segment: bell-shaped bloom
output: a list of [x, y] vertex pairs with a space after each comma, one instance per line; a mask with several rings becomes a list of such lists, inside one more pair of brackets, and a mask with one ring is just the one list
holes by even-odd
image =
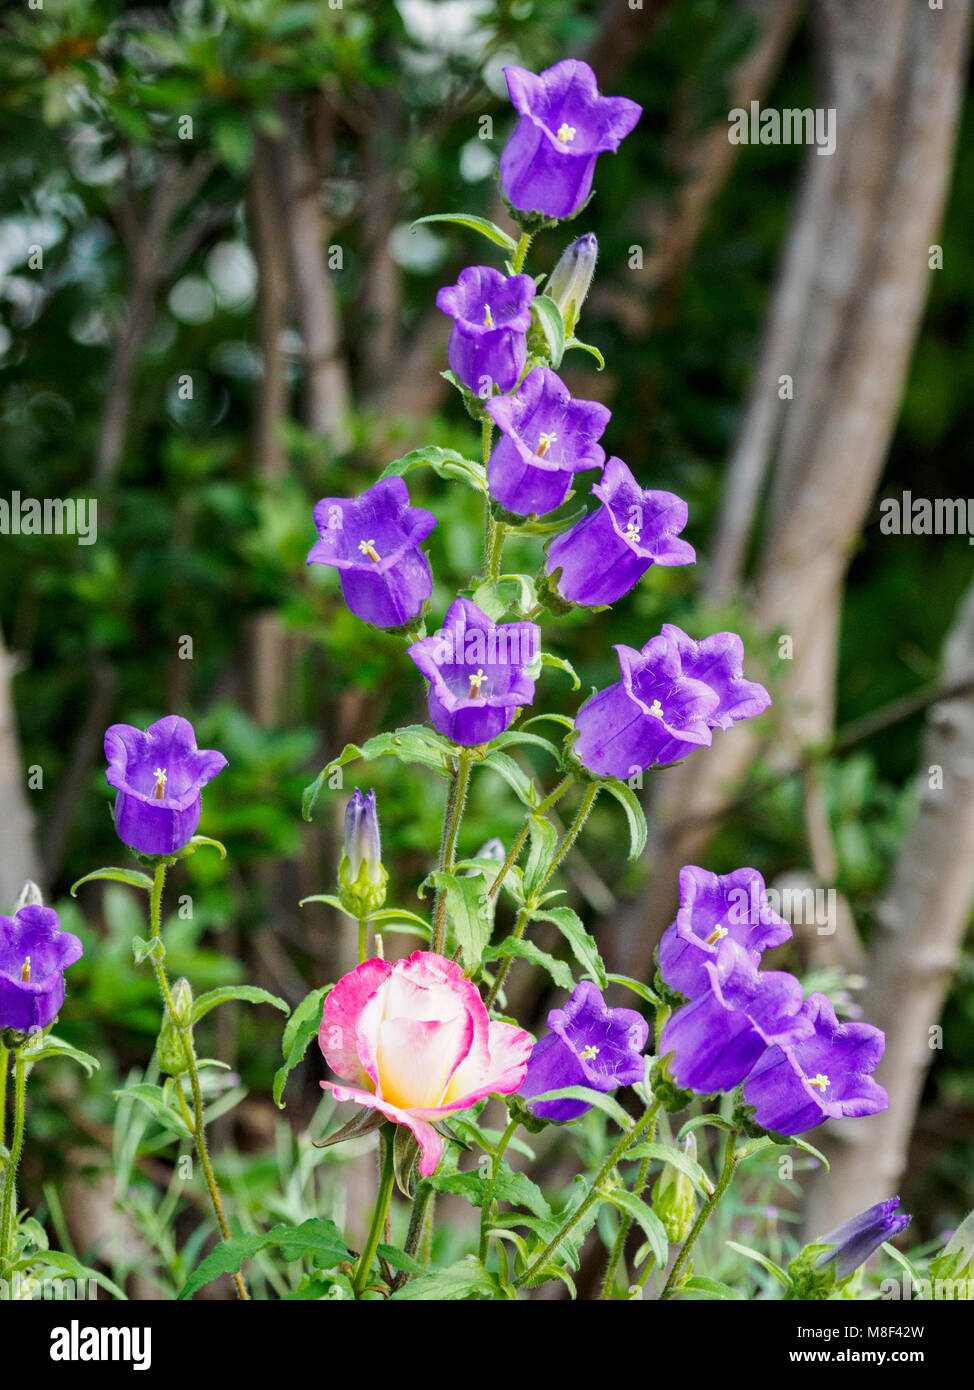
[[836, 1282], [841, 1281], [848, 1276], [885, 1242], [893, 1239], [909, 1225], [911, 1218], [909, 1214], [899, 1212], [899, 1199], [895, 1198], [878, 1203], [848, 1220], [826, 1235], [816, 1239], [814, 1245], [831, 1245], [833, 1249], [820, 1255], [816, 1263], [816, 1267], [823, 1267], [834, 1261]]
[[454, 1112], [465, 1110], [491, 1094], [513, 1094], [523, 1079], [532, 1045], [531, 1035], [512, 1025], [490, 1020], [478, 990], [455, 963], [435, 953], [419, 951], [402, 961], [368, 960], [340, 980], [325, 1000], [319, 1040], [326, 1061], [342, 1082], [321, 1082], [340, 1102], [354, 1101], [410, 1128], [421, 1147], [420, 1175], [431, 1176], [439, 1162], [444, 1142], [433, 1123]]
[[678, 653], [672, 643], [661, 635], [648, 642], [641, 652], [618, 643], [616, 647], [623, 680], [593, 695], [580, 709], [574, 723], [578, 735], [573, 751], [585, 767], [597, 776], [626, 779], [658, 762], [672, 761], [668, 753], [675, 747], [709, 746], [712, 740], [709, 718], [718, 705], [718, 696], [708, 685], [682, 675]]
[[730, 1090], [742, 1082], [768, 1047], [778, 1040], [809, 1033], [808, 1021], [800, 1014], [802, 999], [801, 984], [788, 972], [758, 971], [747, 952], [735, 942], [725, 939], [718, 949], [716, 961], [703, 966], [709, 980], [709, 989], [676, 1011], [667, 1022], [660, 1037], [660, 1056], [673, 1052], [669, 1070], [679, 1086], [704, 1094]]
[[460, 381], [482, 399], [491, 395], [495, 386], [504, 393], [512, 390], [524, 369], [527, 353], [526, 336], [531, 320], [530, 308], [536, 289], [533, 277], [522, 274], [507, 277], [493, 267], [476, 266], [463, 269], [455, 285], [441, 288], [436, 297], [437, 307], [454, 320], [448, 348], [449, 366]]
[[227, 759], [218, 751], [197, 749], [194, 729], [187, 719], [172, 715], [156, 721], [145, 732], [125, 724], [112, 725], [106, 732], [104, 746], [108, 762], [107, 781], [118, 790], [114, 811], [116, 831], [124, 844], [145, 855], [170, 855], [184, 848], [197, 830], [202, 812], [201, 789], [227, 766]]
[[659, 944], [658, 963], [663, 980], [691, 1000], [710, 988], [706, 965], [716, 962], [720, 942], [727, 937], [743, 948], [756, 967], [764, 949], [780, 945], [792, 937], [791, 927], [769, 904], [762, 876], [753, 868], [740, 868], [727, 875], [720, 876], [695, 866], [685, 866], [679, 873], [679, 908], [675, 920], [665, 932]]
[[375, 793], [372, 789], [365, 796], [356, 788], [346, 807], [344, 827], [344, 852], [338, 869], [339, 897], [347, 911], [361, 920], [380, 908], [385, 899], [388, 875], [381, 861], [381, 847]]
[[561, 379], [550, 369], [538, 367], [529, 372], [514, 395], [494, 397], [484, 407], [502, 432], [488, 461], [488, 480], [492, 496], [507, 510], [522, 516], [547, 513], [562, 505], [576, 471], [603, 467], [606, 455], [597, 442], [610, 420], [610, 410], [598, 403], [573, 399]]
[[589, 196], [598, 154], [615, 150], [638, 122], [642, 108], [628, 98], [600, 96], [593, 70], [582, 60], [565, 60], [537, 75], [515, 65], [504, 69], [511, 100], [520, 118], [500, 160], [500, 183], [511, 206], [526, 213], [536, 212], [553, 219], [565, 219], [578, 210]]
[[436, 729], [457, 744], [469, 747], [486, 743], [509, 726], [518, 708], [533, 702], [535, 679], [531, 672], [537, 663], [540, 646], [540, 630], [535, 623], [525, 622], [494, 625], [480, 608], [469, 599], [457, 598], [449, 609], [442, 630], [409, 646], [408, 654], [430, 683], [428, 709]]
[[595, 271], [598, 254], [598, 243], [594, 234], [589, 233], [577, 239], [563, 252], [545, 286], [544, 293], [554, 301], [561, 314], [569, 337], [573, 333], [583, 304], [589, 290]]
[[625, 779], [652, 766], [673, 763], [712, 741], [712, 730], [761, 712], [771, 701], [763, 686], [744, 680], [741, 670], [744, 649], [736, 634], [722, 633], [695, 644], [679, 629], [669, 624], [639, 652], [618, 644], [622, 680], [591, 697], [579, 711], [574, 725], [579, 734], [573, 750], [585, 767], [596, 775]]
[[548, 546], [546, 572], [561, 598], [585, 606], [610, 605], [631, 590], [652, 564], [674, 566], [696, 562], [694, 548], [678, 537], [687, 522], [687, 503], [671, 492], [642, 489], [621, 459], [610, 457], [600, 481], [590, 491], [602, 504], [570, 529], [556, 536]]
[[308, 553], [307, 562], [331, 566], [339, 571], [341, 587], [347, 605], [359, 619], [378, 627], [391, 628], [406, 625], [420, 614], [432, 591], [432, 575], [428, 560], [419, 547], [436, 524], [434, 514], [410, 505], [407, 487], [401, 477], [382, 478], [357, 499], [323, 498], [314, 509], [314, 518], [320, 537]]
[[65, 999], [64, 971], [81, 957], [83, 948], [78, 936], [61, 930], [58, 915], [53, 909], [33, 904], [20, 908], [13, 917], [0, 916], [0, 1028], [22, 1033], [46, 1028], [54, 1022]]
[[805, 1030], [772, 1046], [756, 1065], [745, 1083], [744, 1096], [746, 1103], [755, 1107], [755, 1123], [776, 1132], [793, 1135], [805, 1132], [830, 1118], [855, 1117], [877, 1113], [888, 1108], [888, 1094], [872, 1077], [885, 1049], [885, 1036], [879, 1028], [861, 1022], [839, 1023], [829, 998], [813, 992], [802, 1006], [801, 1017], [806, 1025]]
[[[595, 984], [586, 980], [578, 984], [564, 1007], [550, 1011], [546, 1020], [551, 1031], [535, 1044], [518, 1094], [527, 1101], [551, 1091], [577, 1086], [604, 1093], [643, 1080], [644, 1070], [643, 1054], [648, 1038], [648, 1023], [636, 1010], [608, 1007]], [[573, 1120], [593, 1107], [581, 1099], [564, 1098], [530, 1104], [529, 1108], [537, 1117], [559, 1122]]]

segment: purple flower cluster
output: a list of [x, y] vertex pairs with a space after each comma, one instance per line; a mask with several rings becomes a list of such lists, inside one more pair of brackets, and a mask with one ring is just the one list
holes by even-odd
[[800, 983], [787, 972], [759, 970], [762, 951], [790, 938], [790, 926], [769, 906], [762, 877], [753, 869], [741, 869], [723, 878], [691, 865], [680, 872], [680, 911], [661, 941], [658, 958], [662, 978], [689, 1000], [667, 1021], [660, 1039], [660, 1056], [671, 1054], [670, 1071], [678, 1085], [702, 1094], [730, 1090], [743, 1083], [745, 1103], [754, 1107], [755, 1122], [772, 1131], [797, 1135], [831, 1118], [872, 1114], [887, 1108], [888, 1096], [872, 1077], [886, 1043], [882, 1031], [865, 1023], [840, 1023], [828, 998], [815, 992], [803, 1001]]

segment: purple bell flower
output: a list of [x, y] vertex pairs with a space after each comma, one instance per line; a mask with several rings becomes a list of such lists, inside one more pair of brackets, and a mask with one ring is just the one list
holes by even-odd
[[594, 73], [586, 62], [566, 59], [537, 75], [515, 65], [504, 69], [511, 101], [521, 117], [500, 159], [500, 183], [509, 203], [518, 210], [543, 214], [547, 218], [564, 219], [576, 212], [589, 196], [598, 154], [615, 150], [638, 122], [642, 108], [630, 99], [601, 97]]
[[746, 949], [725, 938], [717, 952], [717, 959], [704, 965], [710, 988], [672, 1014], [660, 1036], [660, 1056], [673, 1052], [669, 1068], [678, 1085], [705, 1095], [739, 1086], [768, 1047], [778, 1039], [790, 1039], [796, 1034], [804, 1035], [811, 1031], [807, 1020], [801, 1015], [802, 991], [800, 983], [789, 972], [758, 972]]
[[535, 678], [531, 673], [540, 651], [540, 629], [535, 623], [525, 622], [495, 625], [473, 601], [458, 597], [450, 607], [440, 632], [413, 643], [407, 652], [429, 683], [429, 712], [436, 729], [457, 744], [471, 747], [488, 742], [509, 726], [518, 708], [533, 702]]
[[578, 735], [573, 751], [585, 767], [595, 775], [625, 780], [656, 762], [673, 760], [667, 755], [673, 747], [709, 746], [712, 741], [710, 716], [718, 706], [720, 696], [707, 685], [682, 675], [678, 653], [673, 643], [661, 635], [650, 640], [640, 652], [621, 644], [616, 645], [623, 680], [593, 695], [580, 709], [574, 723]]
[[659, 945], [658, 962], [663, 980], [691, 1000], [710, 988], [706, 965], [716, 962], [720, 942], [728, 937], [742, 947], [756, 967], [764, 949], [780, 945], [792, 937], [792, 927], [773, 910], [768, 902], [763, 877], [754, 868], [741, 868], [721, 877], [696, 866], [685, 866], [679, 873], [679, 908], [675, 920], [663, 935]]
[[476, 266], [463, 269], [455, 285], [441, 288], [436, 297], [437, 307], [454, 320], [448, 348], [448, 364], [458, 379], [479, 397], [486, 400], [496, 386], [503, 393], [514, 388], [525, 366], [527, 354], [526, 336], [531, 320], [530, 308], [536, 289], [533, 278], [523, 274], [506, 277], [493, 267]]
[[744, 646], [736, 635], [722, 632], [695, 644], [679, 629], [669, 624], [639, 652], [621, 645], [617, 646], [623, 680], [596, 694], [581, 707], [574, 723], [579, 734], [573, 750], [584, 766], [596, 775], [626, 779], [655, 764], [664, 765], [685, 757], [697, 747], [712, 744], [712, 730], [761, 712], [771, 701], [762, 685], [744, 680], [741, 670]]
[[106, 774], [109, 784], [118, 789], [114, 811], [116, 830], [122, 842], [145, 855], [170, 855], [184, 848], [196, 831], [201, 817], [201, 788], [226, 767], [227, 759], [218, 751], [197, 749], [194, 729], [186, 719], [172, 715], [156, 721], [145, 732], [125, 724], [112, 725], [106, 732], [104, 746], [109, 765]]
[[541, 515], [558, 508], [566, 497], [576, 471], [603, 467], [606, 453], [597, 443], [610, 420], [610, 410], [595, 402], [573, 400], [566, 386], [552, 370], [537, 366], [525, 378], [514, 395], [492, 398], [484, 408], [502, 432], [488, 462], [488, 480], [492, 496], [507, 510], [520, 516]]
[[357, 499], [323, 498], [314, 509], [314, 518], [320, 537], [308, 553], [307, 562], [328, 565], [338, 569], [343, 595], [349, 608], [360, 619], [377, 627], [390, 628], [404, 626], [417, 617], [432, 592], [432, 575], [428, 560], [418, 547], [437, 523], [434, 514], [410, 505], [407, 486], [399, 476], [381, 479]]
[[[518, 1094], [527, 1101], [538, 1095], [572, 1086], [582, 1086], [604, 1093], [641, 1081], [644, 1074], [643, 1053], [650, 1033], [647, 1021], [635, 1010], [608, 1007], [595, 984], [587, 980], [578, 983], [565, 1007], [548, 1012], [547, 1022], [552, 1031], [535, 1044]], [[560, 1122], [573, 1120], [592, 1108], [589, 1102], [565, 1098], [529, 1105], [532, 1112], [540, 1118]]]
[[695, 549], [678, 536], [688, 520], [687, 503], [671, 492], [642, 489], [621, 459], [611, 456], [600, 481], [591, 490], [602, 505], [549, 543], [546, 571], [550, 578], [561, 571], [554, 583], [558, 593], [566, 600], [586, 606], [609, 605], [627, 593], [654, 563], [669, 567], [696, 562]]
[[37, 1029], [45, 1029], [55, 1021], [65, 997], [64, 971], [81, 957], [83, 948], [78, 936], [61, 931], [57, 913], [52, 909], [32, 903], [19, 909], [13, 917], [0, 916], [0, 1028], [26, 1034]]
[[911, 1218], [907, 1213], [898, 1213], [899, 1199], [895, 1198], [877, 1204], [853, 1217], [826, 1235], [815, 1240], [816, 1245], [830, 1244], [835, 1248], [822, 1254], [816, 1262], [816, 1267], [822, 1267], [834, 1260], [836, 1282], [841, 1281], [849, 1275], [885, 1242], [893, 1239], [909, 1225]]
[[886, 1110], [889, 1102], [885, 1089], [870, 1078], [886, 1048], [883, 1031], [865, 1023], [839, 1023], [831, 1003], [823, 994], [812, 993], [801, 1008], [801, 1016], [807, 1026], [805, 1032], [771, 1047], [756, 1065], [744, 1085], [744, 1100], [755, 1107], [754, 1121], [767, 1129], [790, 1135], [801, 1134], [830, 1118], [863, 1116]]

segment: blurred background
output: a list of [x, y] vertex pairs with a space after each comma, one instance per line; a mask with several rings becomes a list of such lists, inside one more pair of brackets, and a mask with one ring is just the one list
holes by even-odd
[[[832, 1175], [803, 1160], [788, 1181], [758, 1164], [727, 1219], [764, 1249], [793, 1249], [805, 1208], [810, 1235], [891, 1194], [914, 1213], [913, 1243], [935, 1242], [974, 1204], [974, 962], [966, 938], [974, 879], [974, 568], [968, 534], [891, 534], [883, 499], [963, 499], [974, 532], [970, 439], [974, 428], [974, 265], [969, 250], [974, 171], [966, 0], [380, 0], [268, 0], [135, 4], [114, 0], [10, 0], [0, 27], [0, 497], [98, 499], [96, 544], [67, 535], [0, 536], [0, 905], [8, 912], [25, 878], [35, 878], [86, 946], [57, 1029], [103, 1063], [92, 1082], [49, 1062], [34, 1087], [23, 1193], [63, 1247], [93, 1255], [144, 1294], [175, 1288], [207, 1235], [204, 1210], [173, 1184], [172, 1143], [111, 1092], [144, 1074], [159, 1018], [153, 981], [131, 958], [144, 904], [120, 884], [66, 891], [86, 871], [121, 860], [102, 760], [103, 729], [181, 712], [231, 765], [206, 791], [202, 830], [228, 844], [228, 862], [200, 854], [172, 876], [169, 969], [201, 988], [246, 978], [296, 1002], [355, 962], [352, 924], [301, 896], [333, 891], [345, 797], [357, 783], [377, 788], [392, 902], [414, 910], [439, 837], [441, 783], [399, 763], [355, 764], [303, 824], [300, 791], [344, 744], [425, 717], [424, 693], [400, 641], [366, 629], [345, 610], [333, 573], [305, 568], [317, 498], [363, 491], [388, 461], [429, 442], [477, 455], [477, 431], [442, 377], [449, 326], [433, 299], [466, 263], [499, 263], [494, 246], [461, 227], [409, 225], [428, 212], [473, 211], [509, 226], [493, 175], [513, 121], [501, 68], [586, 57], [606, 94], [627, 94], [645, 107], [635, 134], [597, 166], [596, 197], [575, 222], [536, 238], [529, 269], [548, 272], [567, 240], [595, 231], [600, 267], [579, 328], [608, 364], [570, 353], [562, 372], [573, 393], [613, 409], [605, 443], [643, 482], [686, 497], [698, 566], [656, 571], [610, 613], [562, 620], [550, 639], [590, 688], [616, 678], [611, 641], [640, 646], [670, 620], [697, 636], [730, 627], [745, 634], [749, 674], [772, 688], [774, 709], [681, 767], [646, 779], [647, 852], [628, 865], [617, 806], [597, 808], [567, 877], [570, 899], [597, 935], [610, 969], [649, 980], [655, 941], [673, 916], [679, 866], [758, 867], [770, 884], [833, 891], [828, 920], [799, 924], [780, 961], [886, 1032], [890, 1111], [824, 1137]], [[310, 1054], [276, 1111], [268, 1091], [280, 1057], [280, 1022], [235, 1005], [210, 1016], [204, 1051], [234, 1067], [212, 1100], [222, 1175], [240, 1220], [323, 1211], [358, 1222], [375, 1180], [367, 1148], [319, 1151], [321, 1058]], [[410, 474], [411, 496], [441, 519], [430, 540], [436, 616], [479, 563], [481, 515], [475, 494], [423, 471]], [[750, 106], [836, 109], [837, 149], [730, 143], [727, 112]], [[460, 851], [517, 833], [520, 805], [490, 772], [476, 778]], [[508, 1008], [535, 1031], [558, 998], [547, 977], [521, 962]], [[572, 1175], [579, 1159], [549, 1133], [533, 1162], [543, 1183]], [[580, 701], [562, 674], [545, 673], [545, 705], [572, 714]], [[538, 546], [516, 540], [507, 567], [535, 572]]]

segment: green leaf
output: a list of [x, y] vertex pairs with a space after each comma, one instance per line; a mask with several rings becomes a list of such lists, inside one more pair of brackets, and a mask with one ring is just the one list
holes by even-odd
[[910, 1260], [888, 1242], [883, 1242], [882, 1249], [909, 1274], [914, 1284], [918, 1287], [922, 1287], [922, 1278]]
[[682, 1126], [677, 1136], [677, 1140], [681, 1141], [687, 1134], [701, 1127], [709, 1126], [733, 1133], [737, 1133], [737, 1127], [719, 1115], [709, 1113], [693, 1117]]
[[519, 957], [523, 958], [543, 967], [559, 987], [571, 991], [575, 983], [571, 970], [567, 964], [554, 958], [529, 941], [509, 936], [495, 946], [488, 946], [483, 953], [483, 959], [488, 960]]
[[127, 1302], [127, 1296], [121, 1288], [103, 1273], [79, 1262], [76, 1257], [66, 1252], [47, 1250], [43, 1257], [43, 1267], [72, 1278], [76, 1281], [84, 1281], [93, 1280], [116, 1299]]
[[153, 878], [140, 871], [114, 867], [97, 869], [76, 881], [70, 888], [70, 893], [72, 897], [76, 896], [79, 887], [90, 881], [104, 879], [122, 882], [151, 893], [153, 886]]
[[459, 876], [435, 870], [426, 881], [445, 894], [447, 915], [452, 924], [462, 955], [465, 972], [470, 976], [480, 967], [484, 948], [492, 935], [493, 924], [488, 902], [486, 880], [483, 873]]
[[542, 665], [559, 669], [568, 674], [573, 683], [573, 690], [580, 690], [580, 681], [571, 663], [564, 659], [553, 654], [542, 652], [541, 657]]
[[631, 862], [637, 860], [645, 847], [647, 839], [647, 828], [645, 816], [640, 801], [626, 784], [618, 781], [606, 781], [600, 784], [623, 806], [626, 813], [629, 826], [631, 844], [629, 858]]
[[290, 1014], [290, 1006], [282, 999], [259, 987], [244, 985], [220, 987], [207, 992], [195, 1000], [190, 1017], [190, 1023], [195, 1024], [211, 1010], [223, 1003], [235, 1000], [256, 1004], [263, 1003], [269, 1004], [286, 1014]]
[[582, 341], [571, 335], [565, 342], [565, 350], [572, 349], [577, 349], [585, 351], [595, 358], [600, 371], [604, 370], [605, 366], [605, 361], [603, 356], [598, 348]]
[[312, 1258], [317, 1268], [331, 1268], [349, 1258], [349, 1252], [337, 1228], [332, 1221], [313, 1217], [295, 1228], [280, 1224], [263, 1234], [239, 1234], [219, 1243], [200, 1263], [177, 1295], [180, 1300], [188, 1299], [203, 1286], [224, 1274], [237, 1274], [245, 1261], [267, 1248], [277, 1248], [286, 1263], [306, 1256]]
[[417, 763], [427, 766], [444, 777], [450, 774], [451, 760], [456, 751], [454, 745], [437, 733], [418, 725], [404, 727], [392, 733], [381, 733], [366, 741], [363, 745], [347, 744], [339, 756], [326, 765], [313, 783], [305, 789], [302, 800], [302, 812], [304, 819], [309, 821], [316, 801], [329, 777], [346, 764], [359, 758], [371, 760], [388, 755], [394, 756], [404, 763]]
[[517, 250], [517, 241], [489, 220], [477, 215], [460, 213], [448, 213], [446, 214], [430, 214], [415, 220], [410, 227], [415, 227], [423, 224], [444, 222], [460, 225], [476, 231], [511, 254]]
[[321, 1022], [324, 1000], [331, 986], [325, 986], [308, 994], [290, 1016], [283, 1032], [282, 1049], [284, 1064], [276, 1072], [273, 1083], [273, 1099], [278, 1108], [284, 1108], [283, 1093], [289, 1075], [303, 1060], [309, 1044], [317, 1036]]
[[830, 1171], [830, 1164], [824, 1153], [808, 1142], [794, 1136], [782, 1136], [782, 1140], [775, 1140], [786, 1147], [796, 1147], [814, 1157], [822, 1163], [826, 1172]]
[[539, 919], [553, 923], [565, 937], [577, 961], [602, 990], [607, 988], [609, 981], [604, 965], [595, 942], [576, 913], [571, 908], [559, 907], [545, 910], [536, 908], [531, 910], [532, 919]]
[[625, 1132], [632, 1127], [632, 1119], [618, 1102], [611, 1096], [583, 1086], [571, 1086], [553, 1090], [531, 1098], [531, 1103], [561, 1099], [571, 1099], [580, 1100], [604, 1112]]
[[732, 1240], [727, 1240], [726, 1244], [732, 1249], [760, 1265], [769, 1272], [785, 1287], [789, 1287], [790, 1281], [784, 1270], [769, 1257], [749, 1247]]
[[[524, 1206], [532, 1213], [543, 1220], [551, 1220], [552, 1210], [541, 1190], [525, 1173], [512, 1170], [506, 1162], [502, 1162], [493, 1193], [494, 1200], [511, 1203], [516, 1206]], [[488, 1180], [473, 1171], [450, 1173], [433, 1177], [427, 1181], [435, 1191], [462, 1197], [475, 1207], [482, 1207]]]
[[661, 1002], [657, 994], [650, 988], [641, 982], [621, 974], [608, 974], [606, 978], [609, 983], [614, 983], [627, 988], [655, 1007], [659, 1007]]
[[423, 1265], [404, 1251], [392, 1246], [379, 1243], [377, 1250], [377, 1255], [393, 1268], [412, 1274], [425, 1275], [426, 1272]]
[[599, 1194], [638, 1223], [646, 1236], [657, 1265], [661, 1268], [665, 1267], [668, 1256], [668, 1240], [662, 1222], [644, 1201], [623, 1187], [607, 1191], [601, 1189]]
[[651, 1142], [638, 1144], [626, 1151], [626, 1159], [644, 1158], [657, 1159], [677, 1169], [686, 1175], [701, 1196], [708, 1198], [714, 1191], [713, 1184], [701, 1165], [677, 1147], [661, 1143]]
[[486, 495], [488, 491], [486, 472], [483, 464], [467, 459], [456, 451], [436, 446], [429, 446], [413, 451], [386, 465], [379, 480], [394, 476], [401, 476], [418, 467], [429, 466], [443, 479], [460, 481]]
[[134, 959], [137, 964], [143, 963], [147, 958], [151, 957], [161, 962], [165, 959], [165, 944], [159, 936], [147, 940], [136, 935], [132, 941]]
[[524, 805], [531, 807], [537, 804], [538, 796], [532, 780], [515, 761], [504, 752], [494, 750], [487, 753], [479, 765], [490, 768], [501, 776], [509, 785]]
[[523, 872], [523, 891], [525, 898], [531, 899], [539, 887], [552, 861], [557, 847], [558, 835], [556, 828], [546, 817], [533, 813], [529, 818], [530, 850]]
[[93, 1056], [50, 1034], [38, 1034], [35, 1041], [30, 1041], [21, 1051], [22, 1060], [31, 1064], [50, 1057], [66, 1057], [81, 1065], [89, 1076], [100, 1067], [100, 1062]]
[[[556, 762], [560, 763], [561, 755], [556, 746], [543, 737], [525, 732], [525, 725], [520, 728], [506, 731], [498, 735], [487, 745], [488, 751], [499, 750], [520, 745], [525, 745], [539, 747], [550, 754]], [[569, 720], [569, 727], [573, 727]]]
[[745, 1294], [720, 1281], [704, 1276], [692, 1276], [681, 1284], [675, 1292], [680, 1294], [689, 1293], [698, 1293], [703, 1297], [710, 1299], [739, 1301], [747, 1299]]
[[478, 586], [471, 595], [473, 602], [484, 611], [493, 622], [497, 622], [513, 611], [515, 616], [523, 618], [537, 606], [537, 597], [534, 581], [526, 574], [501, 575], [497, 580], [486, 581]]
[[219, 853], [221, 859], [227, 859], [227, 851], [222, 842], [210, 837], [199, 835], [194, 835], [190, 840], [183, 853], [191, 853], [202, 847], [211, 847], [216, 849]]
[[531, 317], [540, 329], [547, 347], [551, 368], [558, 371], [566, 346], [565, 328], [561, 313], [553, 301], [545, 296], [536, 296], [531, 305]]
[[391, 1300], [418, 1301], [461, 1300], [477, 1294], [492, 1298], [501, 1296], [501, 1288], [498, 1278], [486, 1270], [481, 1262], [471, 1255], [444, 1269], [415, 1278], [391, 1295]]
[[181, 1115], [170, 1106], [161, 1087], [147, 1083], [143, 1083], [113, 1092], [115, 1100], [128, 1096], [139, 1101], [147, 1107], [155, 1119], [166, 1128], [183, 1138], [192, 1138], [192, 1132]]

